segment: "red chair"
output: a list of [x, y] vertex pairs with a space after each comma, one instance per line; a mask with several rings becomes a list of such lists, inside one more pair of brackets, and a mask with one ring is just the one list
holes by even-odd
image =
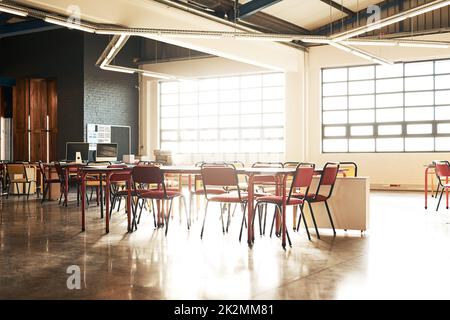
[[[167, 235], [169, 223], [169, 219], [171, 212], [173, 201], [176, 198], [182, 198], [187, 221], [187, 228], [190, 229], [190, 224], [185, 199], [182, 193], [178, 191], [168, 190], [165, 183], [164, 175], [159, 166], [149, 165], [140, 165], [134, 167], [132, 171], [133, 187], [134, 188], [133, 193], [138, 199], [135, 203], [135, 207], [133, 211], [133, 222], [132, 226], [137, 229], [137, 224], [136, 215], [138, 203], [147, 199], [156, 200], [165, 200], [169, 201], [169, 208], [165, 218], [165, 235]], [[141, 187], [145, 185], [157, 185], [158, 189], [145, 189]]]
[[[111, 174], [110, 179], [110, 188], [111, 202], [111, 206], [109, 214], [112, 215], [112, 212], [116, 205], [119, 199], [118, 207], [117, 211], [119, 211], [122, 198], [126, 198], [128, 195], [128, 190], [125, 183], [129, 178], [132, 172], [132, 168], [126, 169], [129, 167], [126, 165], [119, 164], [117, 165], [109, 165], [108, 168], [120, 168], [125, 170], [115, 173]], [[133, 191], [132, 194], [133, 196]]]
[[[303, 208], [305, 197], [304, 198], [294, 196], [303, 190], [304, 194], [308, 194], [309, 189], [314, 175], [314, 164], [305, 163], [301, 163], [297, 165], [292, 181], [286, 201], [286, 206], [298, 206], [300, 209], [300, 220], [303, 215]], [[258, 197], [256, 200], [255, 213], [257, 208], [265, 204], [274, 204], [276, 208], [272, 223], [271, 232], [272, 233], [277, 213], [281, 215], [283, 214], [282, 208], [283, 206], [283, 196], [277, 195]], [[304, 222], [309, 239], [311, 239], [305, 218]], [[292, 244], [286, 227], [286, 233], [290, 247]], [[253, 223], [254, 225], [255, 212], [253, 216]]]
[[438, 211], [444, 192], [450, 189], [450, 183], [447, 182], [450, 177], [450, 165], [449, 161], [436, 161], [435, 164], [435, 170], [438, 182], [441, 189], [439, 200], [437, 206], [436, 211]]
[[[307, 202], [310, 209], [311, 215], [314, 225], [316, 232], [317, 238], [320, 239], [317, 225], [311, 203], [317, 203], [324, 202], [327, 212], [333, 231], [334, 237], [336, 234], [335, 227], [327, 201], [332, 195], [335, 184], [339, 170], [339, 163], [332, 163], [330, 162], [325, 164], [315, 193], [309, 194], [305, 197], [306, 202]], [[299, 194], [298, 197], [304, 197], [304, 194]], [[298, 232], [300, 221], [301, 221], [299, 218], [299, 223], [297, 227]], [[325, 190], [325, 194], [321, 193]]]
[[[202, 238], [204, 230], [208, 206], [210, 202], [216, 202], [221, 204], [221, 212], [222, 230], [225, 234], [225, 229], [223, 215], [222, 204], [241, 204], [241, 209], [243, 212], [243, 216], [240, 233], [239, 240], [240, 241], [242, 237], [242, 232], [245, 221], [245, 213], [248, 197], [247, 193], [241, 191], [239, 184], [239, 180], [237, 175], [235, 165], [224, 163], [205, 163], [201, 165], [201, 173], [204, 192], [206, 199], [205, 213], [200, 238]], [[216, 190], [220, 188], [237, 190], [229, 193], [219, 194], [212, 194], [212, 190]], [[230, 223], [230, 211], [228, 210], [227, 226], [226, 230], [228, 230]]]
[[[42, 200], [41, 199], [41, 204], [43, 204], [48, 193], [51, 185], [52, 184], [60, 183], [60, 179], [58, 178], [52, 178], [48, 176], [44, 165], [42, 161], [39, 161], [38, 163], [39, 169], [41, 173], [43, 181], [43, 187], [44, 185]], [[49, 175], [50, 173], [50, 168], [49, 170]]]

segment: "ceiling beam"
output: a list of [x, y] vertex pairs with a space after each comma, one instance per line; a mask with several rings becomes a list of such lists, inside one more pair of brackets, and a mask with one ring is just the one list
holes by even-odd
[[56, 29], [62, 28], [63, 27], [47, 23], [41, 20], [32, 20], [18, 23], [8, 24], [0, 26], [0, 38], [2, 38], [20, 35], [38, 32]]
[[240, 18], [244, 18], [249, 16], [277, 3], [281, 1], [282, 0], [251, 0], [251, 1], [239, 6], [239, 12], [238, 17]]
[[324, 3], [325, 3], [334, 8], [348, 15], [348, 16], [352, 16], [356, 14], [357, 13], [340, 4], [332, 0], [319, 0]]
[[13, 16], [7, 13], [2, 13], [1, 11], [0, 16], [0, 24], [6, 23], [7, 21], [13, 17]]

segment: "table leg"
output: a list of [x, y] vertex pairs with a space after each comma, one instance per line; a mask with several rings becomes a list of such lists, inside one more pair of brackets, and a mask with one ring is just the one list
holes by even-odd
[[253, 218], [253, 212], [254, 192], [254, 185], [253, 180], [254, 182], [254, 176], [250, 174], [248, 182], [248, 197], [247, 208], [248, 212], [247, 216], [248, 220], [247, 227], [247, 234], [248, 232], [247, 239], [248, 245], [251, 247], [254, 241], [254, 237], [252, 224]]
[[127, 186], [126, 186], [128, 191], [127, 194], [127, 218], [128, 228], [127, 226], [129, 233], [132, 229], [131, 224], [131, 187], [132, 189], [131, 173], [130, 176], [128, 180], [127, 181]]
[[109, 186], [110, 188], [110, 179], [111, 173], [108, 173], [106, 176], [105, 194], [106, 210], [106, 220], [105, 218], [106, 224], [106, 233], [109, 233], [109, 225], [110, 221], [109, 208], [110, 205], [109, 201], [110, 193]]
[[[450, 189], [446, 188], [446, 209], [449, 209], [449, 190]], [[449, 182], [449, 178], [447, 175], [446, 180], [446, 184], [450, 183]]]
[[64, 169], [65, 179], [65, 186], [64, 199], [64, 203], [67, 207], [68, 202], [68, 198], [69, 180], [69, 172], [68, 168], [66, 168]]
[[285, 184], [286, 182], [284, 178], [283, 180], [283, 185], [281, 186], [282, 198], [282, 222], [281, 220], [282, 226], [282, 246], [285, 250], [286, 244], [286, 202], [287, 198], [286, 200]]
[[82, 231], [85, 231], [85, 198], [86, 190], [85, 179], [85, 175], [83, 172], [81, 175], [81, 202], [82, 220]]
[[103, 214], [103, 175], [101, 174], [99, 174], [99, 180], [100, 202], [101, 217], [102, 219], [104, 215]]
[[425, 202], [425, 209], [427, 209], [427, 205], [428, 197], [427, 199], [428, 193], [428, 173], [429, 169], [428, 166], [425, 170], [425, 181], [424, 185], [425, 184], [424, 188]]

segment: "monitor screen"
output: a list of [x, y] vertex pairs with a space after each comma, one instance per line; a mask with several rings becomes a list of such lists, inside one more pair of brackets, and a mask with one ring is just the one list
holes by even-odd
[[96, 154], [96, 158], [111, 158], [117, 159], [117, 153], [118, 147], [117, 143], [99, 143], [98, 145], [97, 143]]
[[87, 161], [89, 157], [89, 143], [79, 142], [67, 142], [66, 145], [66, 160], [69, 161], [75, 161], [76, 159], [76, 152], [80, 152], [83, 161]]

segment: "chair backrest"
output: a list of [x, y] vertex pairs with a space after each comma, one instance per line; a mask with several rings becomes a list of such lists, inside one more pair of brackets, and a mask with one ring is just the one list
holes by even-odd
[[64, 170], [61, 165], [59, 161], [55, 161], [54, 164], [58, 177], [61, 183], [63, 183], [65, 181], [65, 177]]
[[112, 173], [110, 177], [110, 182], [118, 182], [127, 181], [132, 173], [132, 169], [127, 167], [127, 165], [120, 164], [117, 164], [113, 165], [109, 165], [108, 168], [119, 168], [124, 170]]
[[288, 162], [284, 162], [283, 165], [284, 168], [297, 168], [297, 166], [301, 163], [299, 162], [292, 161]]
[[443, 184], [447, 178], [450, 178], [450, 162], [446, 160], [439, 161], [435, 160], [437, 161], [433, 161], [434, 166], [435, 164], [435, 169], [436, 175], [440, 184], [443, 185]]
[[38, 166], [41, 174], [43, 178], [43, 181], [46, 182], [48, 180], [46, 172], [44, 165], [42, 161], [38, 161]]
[[[252, 181], [256, 184], [268, 184], [272, 185], [277, 183], [277, 179], [276, 175], [255, 175]], [[256, 162], [252, 164], [252, 168], [283, 168], [283, 163], [279, 162]]]
[[132, 174], [133, 182], [139, 184], [162, 184], [165, 188], [164, 183], [164, 176], [159, 166], [151, 165], [137, 165], [132, 170]]
[[27, 179], [27, 175], [25, 165], [24, 163], [8, 163], [6, 166], [8, 175], [10, 180], [14, 180], [14, 175], [22, 175], [23, 177], [23, 178]]
[[321, 174], [318, 186], [317, 185], [317, 190], [315, 194], [316, 196], [320, 194], [321, 189], [325, 188], [323, 187], [328, 187], [328, 193], [326, 196], [327, 200], [332, 194], [337, 177], [339, 170], [339, 163], [331, 162], [327, 162], [329, 163], [326, 163]]
[[208, 198], [208, 187], [221, 187], [225, 188], [232, 187], [237, 189], [240, 200], [241, 198], [241, 193], [239, 185], [239, 180], [237, 175], [235, 166], [231, 164], [227, 163], [204, 163], [201, 167], [201, 171], [202, 181], [206, 197]]
[[346, 177], [357, 177], [358, 173], [358, 167], [356, 163], [351, 161], [344, 161], [339, 163], [340, 164], [339, 168], [342, 173], [343, 176]]
[[294, 174], [291, 185], [288, 200], [289, 201], [291, 196], [293, 192], [299, 189], [304, 189], [303, 195], [307, 195], [313, 179], [315, 167], [315, 164], [309, 163], [299, 163], [296, 168], [295, 174]]

